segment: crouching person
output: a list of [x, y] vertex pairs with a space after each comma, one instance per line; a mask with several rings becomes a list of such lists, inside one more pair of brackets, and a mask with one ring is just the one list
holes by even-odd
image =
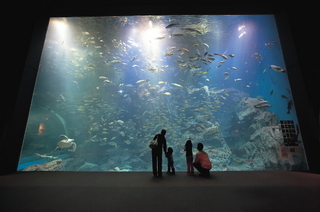
[[199, 152], [196, 155], [195, 160], [193, 164], [193, 165], [200, 173], [199, 177], [200, 176], [205, 177], [210, 177], [210, 173], [209, 171], [212, 167], [211, 161], [210, 161], [208, 156], [206, 152], [203, 151], [203, 145], [202, 143], [198, 143], [197, 148]]

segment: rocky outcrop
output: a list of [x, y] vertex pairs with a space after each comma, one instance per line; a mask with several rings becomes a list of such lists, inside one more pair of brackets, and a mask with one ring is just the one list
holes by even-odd
[[62, 159], [58, 159], [42, 164], [35, 164], [27, 167], [22, 171], [64, 171], [64, 167], [62, 161]]

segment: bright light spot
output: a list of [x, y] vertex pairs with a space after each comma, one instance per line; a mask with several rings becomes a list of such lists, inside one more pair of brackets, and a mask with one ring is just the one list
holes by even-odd
[[150, 22], [149, 20], [149, 27], [153, 28], [152, 27], [153, 25], [151, 20]]
[[64, 19], [53, 19], [52, 22], [53, 27], [54, 25], [55, 31], [59, 37], [59, 38], [63, 40], [67, 38], [68, 37], [69, 29], [68, 25]]

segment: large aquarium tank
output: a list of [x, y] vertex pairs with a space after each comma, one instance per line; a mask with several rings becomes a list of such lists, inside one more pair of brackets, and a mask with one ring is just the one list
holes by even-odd
[[[213, 165], [212, 171], [283, 170], [307, 170], [308, 168], [289, 82], [274, 15], [170, 15], [160, 16], [55, 17], [50, 19], [39, 65], [19, 163], [18, 170], [31, 171], [100, 171], [117, 172], [152, 171], [150, 141], [163, 129], [167, 130], [167, 146], [173, 148], [174, 165], [177, 171], [186, 171], [187, 167], [184, 149], [185, 142], [190, 139], [193, 144], [193, 154], [197, 153], [196, 147], [199, 142], [203, 143]], [[166, 159], [163, 155], [163, 170], [166, 170]]]

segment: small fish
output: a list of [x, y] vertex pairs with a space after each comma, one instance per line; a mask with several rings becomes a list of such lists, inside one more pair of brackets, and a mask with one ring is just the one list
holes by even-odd
[[284, 95], [281, 95], [281, 98], [288, 99], [288, 97]]
[[208, 49], [209, 47], [210, 46], [206, 43], [200, 43], [203, 45], [207, 47]]
[[195, 32], [201, 35], [203, 34], [198, 30], [193, 28], [182, 28], [182, 30], [190, 31], [191, 32]]
[[65, 103], [66, 101], [66, 99], [65, 98], [61, 93], [60, 96]]
[[166, 38], [163, 36], [158, 37], [154, 38], [160, 40]]
[[164, 28], [171, 28], [180, 24], [176, 23], [173, 23], [168, 25]]
[[273, 70], [277, 72], [281, 72], [282, 73], [286, 72], [286, 69], [284, 68], [282, 68], [278, 66], [274, 65], [270, 65], [269, 67]]
[[229, 73], [227, 72], [222, 73], [225, 75], [229, 75]]
[[190, 52], [187, 48], [181, 48], [183, 51]]
[[234, 81], [241, 81], [243, 79], [240, 78], [236, 78], [238, 79], [234, 79]]
[[148, 79], [144, 79], [146, 80], [139, 80], [135, 83], [138, 84], [144, 82], [151, 81]]
[[234, 54], [229, 54], [228, 56], [232, 57], [236, 56]]
[[227, 75], [229, 76], [226, 76], [224, 80], [226, 80], [231, 76]]
[[100, 76], [99, 79], [106, 79], [108, 78], [104, 76]]
[[170, 83], [173, 85], [177, 87], [178, 87], [182, 88], [183, 86], [179, 84], [175, 83]]
[[228, 58], [226, 55], [220, 54], [221, 57], [225, 59], [229, 59]]
[[183, 34], [170, 34], [169, 38], [174, 37], [180, 37], [185, 35]]
[[173, 51], [168, 51], [170, 52], [165, 53], [165, 56], [169, 56], [173, 55]]
[[271, 90], [270, 93], [270, 95], [273, 95], [274, 90]]
[[237, 68], [236, 67], [232, 67], [229, 69], [237, 70]]
[[136, 58], [134, 56], [131, 60], [132, 63]]
[[165, 92], [162, 94], [167, 95], [171, 95], [171, 93], [169, 92]]

